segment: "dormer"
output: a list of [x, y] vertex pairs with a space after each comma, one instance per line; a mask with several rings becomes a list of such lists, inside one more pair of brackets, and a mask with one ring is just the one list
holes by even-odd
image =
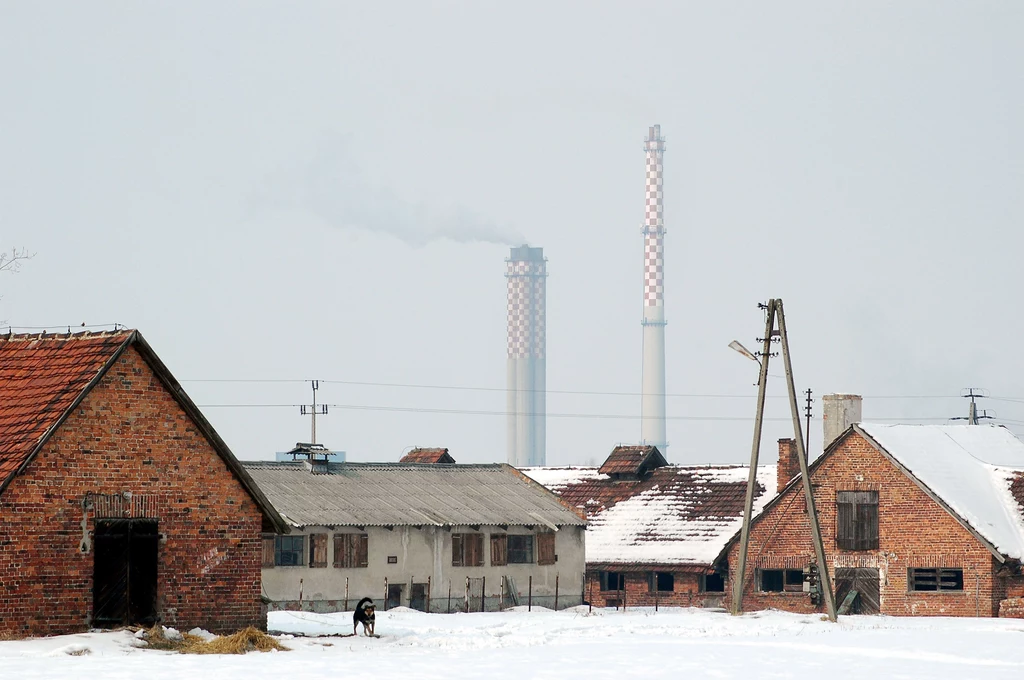
[[400, 459], [400, 463], [450, 464], [455, 464], [456, 461], [451, 457], [447, 448], [414, 448]]
[[599, 473], [608, 475], [613, 481], [634, 481], [642, 479], [655, 469], [669, 465], [656, 446], [647, 445], [645, 446], [619, 446], [614, 449], [599, 469]]

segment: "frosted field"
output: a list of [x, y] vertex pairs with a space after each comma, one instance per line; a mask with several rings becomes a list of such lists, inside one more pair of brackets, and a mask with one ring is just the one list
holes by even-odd
[[[1024, 678], [1024, 620], [844, 617], [834, 625], [815, 617], [762, 611], [740, 617], [694, 609], [633, 610], [626, 612], [580, 608], [556, 613], [549, 611], [429, 615], [405, 609], [377, 613], [379, 639], [278, 636], [293, 651], [235, 656], [191, 656], [138, 649], [133, 636], [124, 631], [90, 633], [32, 640], [0, 642], [0, 678], [212, 678], [216, 680], [252, 680], [256, 678], [344, 679], [357, 677], [368, 680], [395, 678], [461, 680], [471, 678], [746, 678], [844, 678]], [[350, 614], [271, 613], [270, 629], [322, 636], [352, 631]]]

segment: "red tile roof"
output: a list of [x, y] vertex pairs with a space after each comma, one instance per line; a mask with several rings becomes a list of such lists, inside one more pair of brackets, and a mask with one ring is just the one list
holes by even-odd
[[0, 335], [0, 487], [21, 467], [48, 433], [58, 424], [91, 382], [99, 376], [102, 369], [131, 339], [133, 331], [63, 334]]
[[612, 452], [599, 469], [599, 474], [618, 475], [639, 475], [647, 469], [663, 466], [667, 464], [665, 460], [655, 446], [618, 446]]
[[416, 463], [439, 464], [454, 464], [455, 460], [449, 454], [447, 448], [415, 448], [400, 459], [399, 463]]

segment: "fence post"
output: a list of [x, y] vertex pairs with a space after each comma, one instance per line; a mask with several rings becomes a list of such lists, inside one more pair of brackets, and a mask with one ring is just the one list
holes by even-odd
[[428, 576], [427, 586], [426, 601], [426, 612], [430, 614], [431, 608], [431, 576]]
[[346, 577], [345, 588], [345, 592], [344, 611], [348, 611], [349, 591], [349, 577]]
[[468, 576], [466, 577], [465, 600], [465, 612], [469, 614], [470, 608], [470, 577]]
[[502, 611], [504, 608], [504, 578], [499, 577], [499, 611]]
[[654, 578], [655, 602], [655, 611], [658, 612], [659, 598], [659, 585], [657, 581], [657, 575], [655, 572]]
[[532, 613], [532, 575], [529, 576], [528, 595], [528, 611]]
[[556, 573], [555, 591], [554, 604], [554, 611], [558, 611], [559, 587], [559, 574]]
[[[593, 580], [589, 580], [589, 585], [590, 595], [588, 599], [589, 609], [589, 613], [592, 613], [593, 591]], [[587, 578], [585, 574], [585, 579]]]
[[486, 603], [486, 586], [485, 588], [486, 581], [485, 577], [481, 577], [481, 613], [486, 611], [485, 601]]
[[449, 578], [449, 583], [447, 603], [447, 612], [445, 613], [451, 614], [451, 602], [452, 582]]
[[388, 579], [386, 576], [384, 579], [384, 610], [387, 611], [388, 607]]

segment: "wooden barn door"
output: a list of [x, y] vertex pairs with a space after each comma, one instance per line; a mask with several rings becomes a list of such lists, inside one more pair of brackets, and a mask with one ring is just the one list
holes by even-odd
[[114, 626], [130, 624], [153, 625], [156, 621], [158, 543], [159, 538], [156, 520], [97, 520], [94, 535], [94, 587], [93, 626]]
[[847, 613], [853, 614], [876, 615], [880, 613], [880, 601], [879, 570], [875, 568], [836, 568], [836, 600], [837, 606], [841, 606], [851, 591], [856, 591], [858, 595]]

